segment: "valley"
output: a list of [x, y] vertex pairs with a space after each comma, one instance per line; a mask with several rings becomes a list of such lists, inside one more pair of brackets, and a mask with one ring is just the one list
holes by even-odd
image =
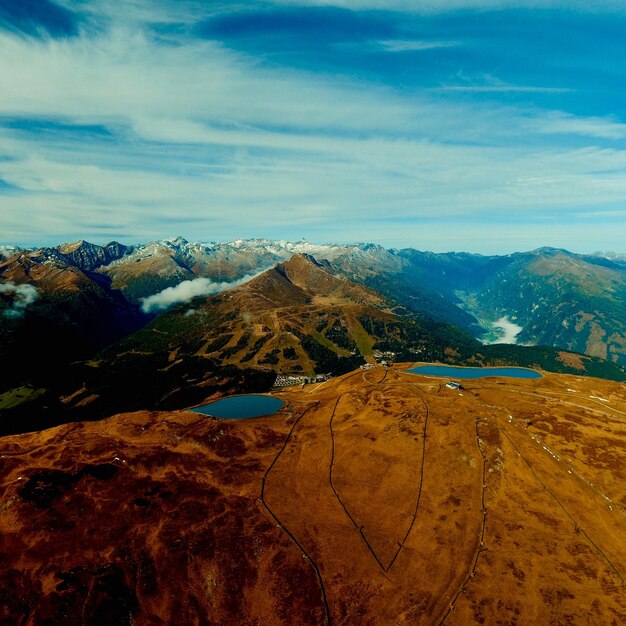
[[504, 315], [498, 319], [493, 321], [485, 320], [481, 320], [481, 326], [486, 330], [481, 337], [481, 341], [486, 345], [501, 344], [518, 344], [517, 337], [523, 331], [523, 327], [511, 321], [507, 315]]
[[523, 331], [522, 327], [510, 321], [507, 316], [503, 316], [491, 324], [496, 334], [495, 338], [488, 340], [483, 336], [483, 340], [486, 343], [496, 343], [513, 344], [517, 343], [517, 336]]

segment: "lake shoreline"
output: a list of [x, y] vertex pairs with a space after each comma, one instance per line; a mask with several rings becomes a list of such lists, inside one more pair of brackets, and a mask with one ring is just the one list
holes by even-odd
[[443, 378], [476, 379], [490, 377], [504, 377], [524, 379], [532, 379], [543, 378], [542, 374], [530, 368], [516, 367], [469, 367], [442, 365], [422, 365], [406, 370], [410, 374], [433, 376]]

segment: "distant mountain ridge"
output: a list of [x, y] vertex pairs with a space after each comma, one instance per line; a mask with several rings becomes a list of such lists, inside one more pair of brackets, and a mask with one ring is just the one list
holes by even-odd
[[84, 270], [92, 271], [102, 266], [107, 265], [121, 258], [129, 251], [128, 247], [115, 241], [113, 241], [103, 246], [99, 246], [83, 240], [72, 244], [61, 245], [55, 249], [73, 264]]
[[435, 253], [411, 249], [389, 249], [370, 243], [316, 245], [306, 241], [291, 242], [255, 239], [226, 242], [191, 243], [181, 237], [129, 246], [114, 242], [99, 246], [83, 241], [35, 250], [4, 249], [3, 254], [17, 253], [0, 264], [0, 281], [30, 282], [30, 276], [14, 277], [6, 269], [17, 257], [65, 270], [79, 269], [93, 283], [124, 301], [124, 306], [138, 306], [145, 298], [182, 282], [204, 277], [220, 283], [234, 281], [286, 260], [299, 253], [312, 255], [316, 260], [329, 262], [335, 273], [367, 286], [395, 300], [415, 313], [439, 322], [455, 324], [480, 339], [500, 317], [506, 317], [523, 328], [516, 339], [521, 343], [553, 346], [576, 351], [626, 364], [626, 262], [617, 255], [580, 255], [551, 247], [501, 256], [486, 256], [461, 252]]

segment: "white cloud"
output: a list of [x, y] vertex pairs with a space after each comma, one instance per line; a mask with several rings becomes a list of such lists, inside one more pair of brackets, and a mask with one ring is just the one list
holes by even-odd
[[577, 135], [602, 139], [615, 140], [626, 138], [626, 125], [610, 117], [589, 117], [583, 118], [560, 112], [550, 112], [537, 119], [531, 119], [528, 125], [531, 130], [544, 134]]
[[39, 290], [31, 284], [22, 284], [18, 285], [12, 282], [5, 283], [0, 283], [0, 294], [13, 298], [8, 309], [3, 310], [3, 315], [7, 318], [18, 318], [23, 317], [26, 309], [39, 298]]
[[[522, 211], [528, 216], [548, 210], [566, 213], [575, 207], [593, 208], [603, 203], [620, 202], [626, 194], [626, 151], [600, 148], [573, 149], [502, 147], [402, 140], [322, 138], [242, 132], [220, 136], [220, 146], [235, 149], [230, 166], [203, 164], [192, 166], [193, 175], [143, 170], [141, 155], [135, 167], [122, 171], [105, 162], [100, 166], [57, 162], [53, 152], [4, 164], [4, 177], [32, 192], [11, 199], [13, 209], [2, 214], [2, 235], [13, 241], [46, 236], [59, 240], [84, 237], [88, 233], [104, 242], [123, 232], [127, 240], [159, 238], [174, 228], [190, 239], [264, 235], [299, 236], [330, 223], [336, 227], [332, 238], [354, 239], [354, 228], [370, 230], [361, 238], [378, 240], [379, 227], [370, 221], [383, 215], [391, 219], [437, 215], [453, 217], [474, 215], [482, 223], [501, 211]], [[261, 157], [238, 152], [267, 141], [268, 153]], [[75, 157], [87, 162], [100, 156], [88, 151]], [[182, 171], [191, 167], [184, 160], [174, 161]], [[296, 159], [288, 144], [301, 147]]]
[[565, 88], [507, 84], [477, 85], [457, 85], [451, 84], [442, 86], [437, 90], [446, 91], [485, 93], [565, 93], [571, 90]]
[[[284, 70], [261, 69], [255, 60], [240, 56], [208, 41], [187, 42], [185, 46], [160, 46], [140, 32], [117, 29], [94, 37], [55, 41], [32, 41], [0, 34], [0, 90], [4, 96], [0, 104], [0, 112], [6, 115], [58, 116], [77, 121], [130, 123], [135, 129], [146, 122], [184, 120], [189, 124], [212, 121], [224, 128], [252, 129], [263, 126], [305, 127], [309, 130], [336, 129], [373, 132], [404, 131], [419, 119], [418, 113], [390, 91], [381, 88], [369, 93], [366, 100], [367, 87], [342, 79], [318, 78]], [[384, 116], [377, 106], [384, 107]]]
[[461, 71], [456, 73], [456, 82], [448, 84], [443, 84], [433, 91], [451, 92], [500, 93], [566, 93], [571, 91], [570, 89], [552, 86], [537, 86], [508, 83], [493, 75], [488, 73], [467, 74]]
[[[159, 45], [136, 25], [146, 18], [146, 3], [133, 1], [128, 10], [133, 28], [120, 28], [113, 14], [113, 29], [72, 39], [36, 41], [0, 34], [0, 115], [64, 120], [71, 123], [103, 124], [118, 132], [122, 140], [95, 142], [92, 138], [28, 135], [5, 129], [0, 131], [4, 160], [0, 162], [0, 179], [27, 191], [0, 196], [0, 232], [7, 243], [39, 243], [88, 237], [102, 243], [119, 236], [128, 242], [159, 238], [175, 230], [190, 239], [221, 239], [239, 236], [323, 236], [331, 238], [379, 240], [381, 214], [390, 220], [429, 219], [434, 213], [446, 220], [473, 215], [483, 224], [502, 211], [522, 211], [527, 215], [562, 212], [620, 202], [626, 196], [626, 150], [603, 148], [602, 140], [624, 138], [624, 125], [612, 119], [576, 117], [559, 111], [530, 110], [489, 101], [473, 102], [463, 94], [393, 90], [380, 85], [292, 70], [274, 70], [249, 57], [224, 49], [214, 42], [194, 41], [175, 46]], [[539, 88], [503, 84], [492, 76], [484, 85], [461, 84], [460, 88], [517, 91]], [[153, 21], [168, 20], [170, 4], [159, 4], [159, 13]], [[421, 42], [380, 42], [399, 51]], [[572, 147], [572, 136], [586, 145], [585, 151]]]
[[380, 47], [389, 52], [396, 52], [417, 51], [434, 49], [439, 48], [455, 47], [461, 45], [461, 42], [456, 41], [434, 40], [381, 40], [376, 42]]
[[151, 313], [157, 311], [166, 309], [176, 304], [187, 302], [196, 297], [213, 295], [239, 286], [253, 279], [262, 272], [251, 275], [247, 275], [237, 281], [229, 282], [215, 282], [207, 278], [200, 278], [184, 281], [173, 287], [169, 287], [154, 295], [142, 299], [142, 310], [146, 313]]

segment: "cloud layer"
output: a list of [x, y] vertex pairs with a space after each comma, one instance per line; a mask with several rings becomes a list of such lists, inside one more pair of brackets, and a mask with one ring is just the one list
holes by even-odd
[[38, 299], [39, 295], [38, 289], [32, 285], [26, 284], [18, 285], [12, 282], [0, 283], [0, 296], [9, 296], [11, 300], [9, 307], [3, 311], [4, 317], [14, 319], [23, 317], [27, 308]]
[[215, 282], [207, 278], [200, 277], [196, 279], [184, 281], [173, 287], [169, 287], [156, 294], [142, 299], [142, 309], [144, 313], [152, 313], [166, 309], [174, 305], [189, 301], [197, 297], [213, 295], [242, 285], [259, 275], [259, 273], [251, 275], [247, 275], [236, 281], [230, 282]]

